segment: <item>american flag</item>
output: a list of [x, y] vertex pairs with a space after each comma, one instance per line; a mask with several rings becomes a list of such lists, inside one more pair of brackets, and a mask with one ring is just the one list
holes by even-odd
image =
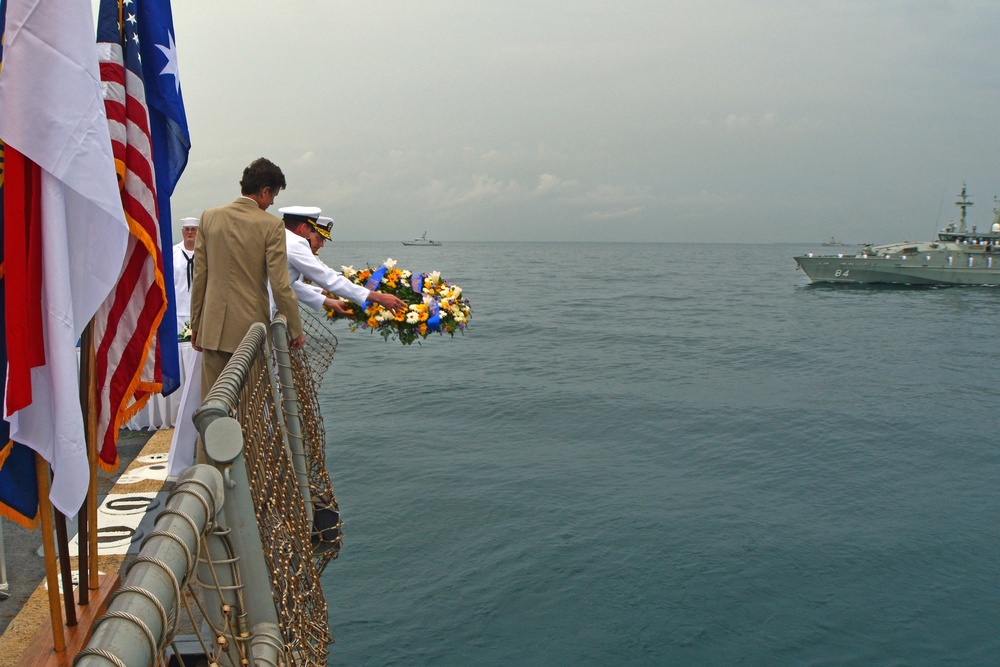
[[116, 443], [119, 430], [145, 403], [150, 394], [162, 390], [162, 372], [157, 330], [166, 312], [168, 287], [163, 270], [150, 120], [141, 57], [147, 56], [139, 37], [136, 0], [101, 0], [97, 28], [98, 53], [113, 151], [123, 206], [130, 231], [130, 239], [118, 285], [94, 317], [97, 401], [97, 439], [100, 458], [105, 467], [116, 468], [118, 461]]

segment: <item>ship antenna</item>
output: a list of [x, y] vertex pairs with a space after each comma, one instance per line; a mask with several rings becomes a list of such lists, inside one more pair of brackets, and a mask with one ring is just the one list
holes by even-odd
[[961, 211], [959, 232], [966, 232], [966, 208], [973, 206], [973, 202], [969, 201], [966, 192], [966, 184], [963, 180], [963, 184], [961, 192], [959, 196], [960, 200], [954, 203], [956, 206], [960, 207]]

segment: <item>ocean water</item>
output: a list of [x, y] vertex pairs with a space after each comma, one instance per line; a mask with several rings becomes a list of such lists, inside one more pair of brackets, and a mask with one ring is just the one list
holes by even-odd
[[344, 550], [323, 575], [333, 633], [330, 665], [988, 665], [1000, 660], [1000, 422], [996, 367], [1000, 290], [988, 288], [837, 288], [810, 286], [791, 256], [810, 247], [786, 245], [448, 243], [438, 248], [406, 248], [395, 244], [355, 243], [323, 249], [330, 265], [379, 263], [389, 254], [410, 270], [436, 270], [463, 287], [474, 308], [469, 333], [409, 347], [339, 327], [340, 346], [321, 396], [328, 433], [328, 463], [346, 524]]

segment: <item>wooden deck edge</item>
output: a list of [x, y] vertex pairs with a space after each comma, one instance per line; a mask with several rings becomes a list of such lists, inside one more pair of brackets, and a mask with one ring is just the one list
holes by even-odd
[[[71, 667], [75, 656], [89, 641], [95, 622], [107, 609], [110, 596], [120, 587], [120, 578], [118, 573], [102, 575], [99, 580], [99, 588], [90, 592], [90, 603], [86, 606], [77, 606], [76, 610], [78, 623], [72, 627], [59, 626], [65, 634], [66, 650], [57, 653], [53, 648], [53, 632], [50, 618], [46, 617], [17, 663], [17, 667]], [[36, 593], [48, 596], [43, 584]]]
[[[108, 598], [121, 584], [120, 570], [125, 556], [117, 554], [102, 554], [97, 557], [100, 572], [99, 588], [90, 592], [90, 604], [85, 607], [76, 606], [78, 624], [73, 627], [64, 627], [67, 650], [57, 653], [53, 647], [53, 636], [45, 580], [40, 584], [0, 637], [0, 667], [70, 666], [75, 656], [89, 641], [94, 621], [107, 610]], [[155, 453], [168, 453], [173, 429], [165, 429], [154, 434], [135, 458]], [[164, 486], [162, 481], [148, 480], [140, 483], [113, 487], [111, 493], [127, 492], [158, 491]], [[134, 460], [122, 472], [129, 471], [144, 464]], [[72, 570], [77, 570], [77, 558], [71, 557]]]

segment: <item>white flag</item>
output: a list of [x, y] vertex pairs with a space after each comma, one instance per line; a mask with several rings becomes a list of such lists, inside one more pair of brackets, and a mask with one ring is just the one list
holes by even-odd
[[128, 232], [119, 194], [99, 73], [91, 0], [8, 0], [2, 66], [0, 70], [0, 139], [40, 166], [43, 276], [42, 295], [45, 365], [31, 370], [32, 404], [10, 416], [11, 438], [30, 446], [50, 462], [54, 475], [50, 497], [55, 507], [67, 516], [77, 513], [85, 497], [89, 479], [82, 412], [80, 406], [76, 343], [82, 331], [116, 283], [124, 258]]

